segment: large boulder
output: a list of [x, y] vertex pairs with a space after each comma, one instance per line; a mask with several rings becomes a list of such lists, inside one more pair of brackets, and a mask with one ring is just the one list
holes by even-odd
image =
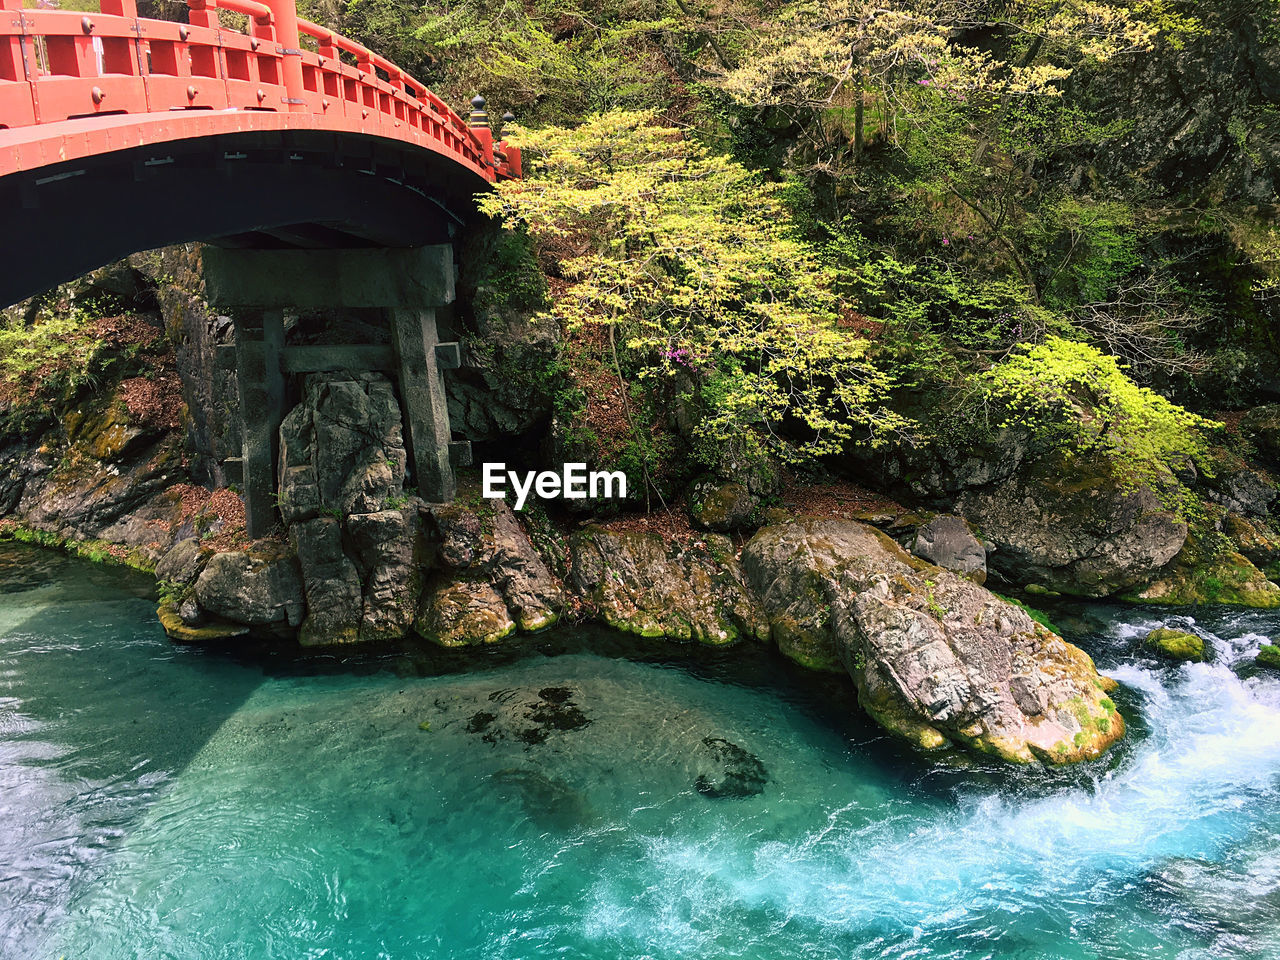
[[301, 577], [296, 559], [288, 549], [270, 541], [257, 541], [248, 551], [216, 553], [210, 558], [195, 582], [195, 596], [202, 610], [236, 623], [258, 626], [277, 624], [300, 625], [305, 608]]
[[1035, 584], [1058, 592], [1087, 597], [1109, 596], [1149, 580], [1182, 549], [1187, 537], [1187, 524], [1165, 507], [1153, 491], [1145, 487], [1132, 488], [1104, 472], [1091, 476], [1086, 468], [1083, 473], [1018, 477], [988, 489], [968, 492], [958, 501], [958, 512], [981, 528], [983, 536], [997, 546], [989, 562], [992, 569], [1005, 581], [1017, 584]]
[[912, 551], [915, 555], [968, 578], [979, 584], [983, 584], [987, 576], [986, 548], [962, 518], [952, 515], [941, 514], [931, 519], [917, 529]]
[[862, 706], [885, 728], [926, 750], [957, 744], [1013, 762], [1068, 762], [1097, 756], [1123, 735], [1124, 724], [1105, 692], [1115, 685], [1098, 674], [1089, 656], [969, 579], [916, 559], [879, 531], [852, 521], [812, 520], [762, 528], [743, 550], [744, 570], [763, 599], [775, 638], [783, 652], [804, 662], [842, 666], [854, 679]]
[[610, 531], [594, 525], [574, 535], [570, 543], [573, 587], [595, 608], [606, 623], [620, 630], [645, 636], [723, 644], [742, 638], [767, 639], [769, 630], [762, 607], [749, 591], [728, 539], [710, 534], [707, 546], [681, 545], [654, 534]]

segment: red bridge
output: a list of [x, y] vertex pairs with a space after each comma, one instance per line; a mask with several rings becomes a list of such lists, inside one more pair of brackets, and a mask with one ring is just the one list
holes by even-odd
[[[496, 145], [480, 99], [469, 124], [421, 83], [359, 44], [298, 17], [293, 0], [189, 0], [189, 24], [138, 18], [135, 0], [102, 0], [101, 13], [22, 9], [22, 0], [0, 0], [0, 205], [5, 221], [0, 242], [0, 305], [6, 305], [138, 250], [196, 239], [239, 248], [415, 247], [444, 242], [473, 209], [473, 195], [497, 177], [520, 176], [519, 152]], [[220, 26], [219, 9], [247, 17], [247, 34]]]
[[[468, 443], [451, 435], [442, 371], [465, 362], [459, 343], [438, 343], [436, 311], [454, 300], [454, 232], [475, 214], [475, 195], [499, 177], [520, 176], [519, 152], [496, 144], [479, 96], [467, 123], [421, 83], [367, 48], [298, 17], [293, 0], [189, 0], [189, 24], [138, 18], [135, 0], [101, 0], [101, 13], [22, 9], [22, 0], [0, 0], [0, 306], [10, 304], [137, 251], [193, 240], [206, 241], [203, 269], [209, 305], [234, 315], [235, 343], [225, 345], [239, 394], [242, 455], [223, 462], [221, 479], [243, 487], [250, 536], [261, 536], [275, 523], [280, 420], [298, 394], [300, 375], [330, 371], [384, 371], [397, 383], [411, 459], [411, 481], [427, 500], [446, 501], [454, 494], [453, 463], [470, 457]], [[289, 342], [287, 314], [344, 312], [381, 315], [367, 343], [318, 345]], [[247, 34], [221, 27], [219, 9], [247, 17]]]

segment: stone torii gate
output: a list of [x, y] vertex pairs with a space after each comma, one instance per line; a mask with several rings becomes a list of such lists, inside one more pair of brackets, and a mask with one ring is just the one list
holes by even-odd
[[[280, 423], [286, 414], [286, 375], [345, 370], [389, 372], [398, 387], [414, 479], [420, 496], [430, 502], [449, 502], [456, 492], [453, 463], [470, 463], [469, 441], [452, 442], [442, 371], [461, 366], [461, 345], [438, 341], [436, 311], [455, 300], [455, 273], [451, 244], [405, 249], [245, 250], [205, 247], [203, 269], [209, 306], [232, 315], [235, 333], [234, 359], [243, 429], [243, 448], [239, 466], [249, 537], [262, 537], [275, 525]], [[285, 345], [284, 317], [287, 311], [362, 309], [380, 309], [388, 325], [391, 344]], [[234, 476], [236, 463], [229, 461], [229, 473]]]

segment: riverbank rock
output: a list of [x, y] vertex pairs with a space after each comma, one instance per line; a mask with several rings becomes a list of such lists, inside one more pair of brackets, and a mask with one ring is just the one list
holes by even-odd
[[842, 665], [857, 685], [860, 703], [882, 726], [921, 748], [936, 749], [955, 743], [1012, 762], [1068, 762], [1097, 756], [1124, 734], [1124, 723], [1105, 693], [1115, 683], [1099, 676], [1089, 656], [971, 580], [913, 557], [881, 532], [852, 521], [814, 520], [762, 528], [743, 550], [743, 564], [749, 580], [763, 598], [776, 643], [785, 654], [811, 666]]
[[1271, 524], [1264, 521], [1249, 520], [1233, 515], [1228, 515], [1223, 522], [1223, 531], [1239, 553], [1274, 579], [1280, 575], [1280, 536]]
[[574, 535], [570, 543], [573, 586], [611, 627], [639, 635], [723, 645], [741, 638], [767, 639], [770, 630], [763, 610], [748, 588], [728, 538], [709, 536], [705, 547], [679, 545], [655, 534], [611, 531], [593, 525]]
[[291, 626], [299, 626], [306, 608], [303, 598], [302, 581], [296, 557], [282, 545], [267, 541], [257, 541], [248, 551], [216, 553], [210, 558], [195, 583], [195, 596], [201, 608], [217, 616], [236, 623], [257, 626], [285, 623]]
[[1087, 468], [1072, 475], [1019, 477], [989, 489], [965, 494], [959, 501], [958, 512], [981, 527], [984, 537], [997, 545], [989, 564], [1005, 582], [1022, 585], [1035, 584], [1057, 592], [1086, 597], [1107, 597], [1145, 582], [1178, 554], [1187, 539], [1188, 525], [1163, 506], [1153, 491], [1147, 488], [1127, 489], [1116, 479], [1107, 475], [1090, 476]]
[[1206, 645], [1203, 639], [1194, 634], [1170, 628], [1161, 627], [1148, 632], [1143, 641], [1144, 646], [1166, 659], [1181, 662], [1203, 663], [1206, 658]]
[[427, 509], [427, 541], [439, 567], [424, 592], [413, 627], [422, 637], [445, 646], [460, 646], [494, 642], [518, 630], [529, 632], [545, 629], [557, 622], [565, 605], [564, 586], [535, 547], [523, 526], [504, 501], [460, 501]]
[[981, 585], [987, 580], [987, 559], [985, 547], [961, 517], [943, 514], [935, 517], [917, 529], [912, 551], [915, 555], [968, 578]]
[[761, 500], [752, 494], [745, 483], [708, 476], [696, 482], [691, 489], [689, 499], [689, 511], [694, 524], [703, 529], [725, 533], [749, 527]]

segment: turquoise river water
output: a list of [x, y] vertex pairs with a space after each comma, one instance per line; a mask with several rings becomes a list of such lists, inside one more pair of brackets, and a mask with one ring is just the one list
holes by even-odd
[[[561, 632], [532, 641], [520, 654], [465, 659], [402, 652], [351, 660], [205, 652], [170, 645], [155, 622], [148, 582], [29, 548], [0, 549], [0, 955], [4, 960], [318, 958], [806, 958], [1264, 958], [1280, 958], [1280, 677], [1254, 676], [1246, 665], [1265, 635], [1280, 634], [1280, 616], [1253, 613], [1179, 614], [1083, 606], [1061, 611], [1063, 628], [1125, 686], [1116, 699], [1133, 724], [1127, 743], [1104, 762], [1066, 771], [1003, 771], [981, 763], [917, 758], [858, 718], [847, 684], [807, 679], [763, 650], [693, 655], [671, 647], [645, 654], [599, 631]], [[1212, 664], [1161, 666], [1140, 653], [1136, 637], [1160, 622], [1190, 624], [1213, 642]]]

